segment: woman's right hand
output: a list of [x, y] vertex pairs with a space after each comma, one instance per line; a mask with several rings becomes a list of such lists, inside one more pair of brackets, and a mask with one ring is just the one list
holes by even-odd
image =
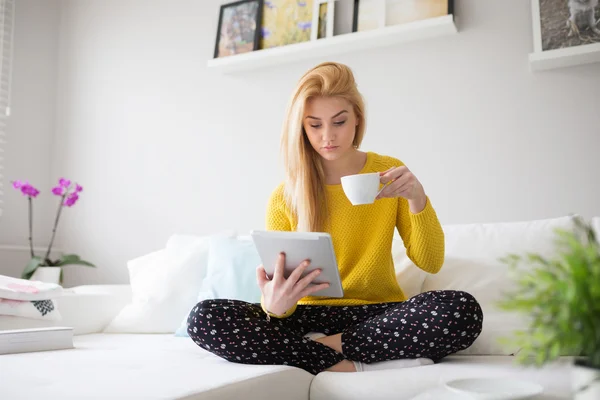
[[302, 278], [301, 277], [310, 264], [309, 260], [302, 262], [298, 267], [297, 266], [286, 280], [284, 276], [285, 254], [281, 253], [276, 264], [272, 281], [268, 277], [262, 264], [257, 269], [257, 281], [263, 296], [263, 302], [266, 309], [270, 312], [277, 315], [282, 315], [288, 310], [295, 306], [300, 299], [313, 293], [329, 287], [329, 283], [324, 283], [308, 286], [321, 272], [319, 268]]

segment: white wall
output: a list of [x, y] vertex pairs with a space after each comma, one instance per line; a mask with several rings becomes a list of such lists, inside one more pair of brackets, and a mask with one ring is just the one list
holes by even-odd
[[11, 116], [8, 121], [4, 159], [4, 197], [3, 214], [0, 218], [0, 274], [19, 276], [29, 258], [27, 200], [10, 186], [10, 180], [27, 180], [42, 192], [34, 202], [34, 245], [39, 248], [39, 253], [43, 252], [49, 241], [54, 215], [57, 206], [56, 198], [49, 192], [57, 177], [51, 174], [52, 143], [55, 129], [58, 52], [59, 4], [58, 0], [17, 0], [15, 11], [14, 53]]
[[[61, 238], [66, 251], [74, 251], [100, 265], [97, 270], [79, 268], [67, 272], [67, 282], [127, 282], [126, 260], [162, 246], [171, 233], [207, 234], [234, 227], [244, 231], [263, 226], [266, 198], [282, 177], [277, 151], [283, 112], [289, 95], [301, 73], [321, 59], [225, 77], [205, 67], [213, 52], [219, 1], [174, 0], [64, 0], [61, 19], [59, 104], [53, 175], [68, 175], [86, 187], [80, 202], [64, 221]], [[600, 215], [600, 190], [597, 178], [600, 167], [600, 114], [598, 110], [600, 64], [534, 74], [528, 71], [527, 56], [532, 48], [530, 2], [521, 0], [492, 1], [457, 0], [460, 35], [334, 58], [352, 66], [368, 104], [368, 130], [364, 148], [400, 157], [416, 172], [432, 199], [443, 223], [504, 221], [553, 217], [575, 212], [585, 216]]]

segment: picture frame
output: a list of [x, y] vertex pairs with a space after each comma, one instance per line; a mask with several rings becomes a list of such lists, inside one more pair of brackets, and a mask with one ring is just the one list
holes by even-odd
[[240, 0], [225, 4], [220, 6], [219, 16], [213, 58], [220, 58], [254, 51], [259, 49], [262, 16], [264, 0]]
[[444, 16], [453, 13], [453, 0], [386, 0], [386, 18], [385, 25], [388, 26], [400, 25], [423, 20]]
[[383, 28], [389, 26], [400, 25], [417, 21], [453, 14], [454, 10], [454, 0], [357, 0], [356, 31], [364, 31]]
[[[600, 3], [593, 7], [594, 2], [589, 2], [589, 6], [573, 0], [550, 0], [546, 1], [536, 0], [531, 0], [533, 36], [534, 41], [533, 46], [535, 53], [540, 53], [565, 49], [576, 50], [580, 52], [600, 52]], [[594, 22], [594, 30], [590, 25], [592, 18]]]
[[311, 40], [313, 13], [313, 4], [315, 0], [264, 0], [262, 19], [260, 44], [259, 49], [266, 49], [304, 42]]
[[386, 23], [386, 4], [387, 0], [359, 0], [355, 10], [356, 14], [355, 19], [356, 20], [355, 24], [356, 32], [361, 32], [384, 28]]
[[313, 0], [312, 28], [311, 29], [311, 41], [334, 36], [334, 27], [335, 5], [336, 0]]
[[334, 27], [333, 36], [344, 35], [342, 34], [353, 33], [357, 31], [358, 15], [358, 6], [359, 0], [335, 0], [334, 19]]

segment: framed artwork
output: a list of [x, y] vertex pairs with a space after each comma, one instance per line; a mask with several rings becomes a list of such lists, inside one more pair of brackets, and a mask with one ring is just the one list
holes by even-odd
[[386, 15], [385, 25], [387, 26], [403, 24], [426, 19], [447, 15], [452, 12], [453, 4], [453, 0], [386, 0], [385, 11]]
[[261, 29], [260, 49], [264, 49], [308, 41], [311, 39], [313, 15], [313, 6], [314, 0], [264, 0]]
[[357, 28], [359, 32], [382, 28], [385, 26], [386, 20], [386, 0], [359, 0], [358, 5]]
[[242, 0], [236, 2], [225, 4], [221, 6], [220, 11], [214, 55], [214, 59], [253, 51], [259, 49], [260, 28], [263, 6], [263, 0]]
[[313, 0], [313, 11], [312, 26], [317, 29], [311, 29], [311, 40], [315, 40], [328, 37], [332, 37], [334, 33], [335, 0]]
[[358, 31], [357, 30], [358, 14], [358, 8], [359, 0], [335, 0], [333, 10], [333, 36], [341, 35]]
[[447, 15], [453, 13], [453, 0], [358, 0], [358, 12], [357, 31], [364, 31], [381, 28], [388, 26], [398, 25], [412, 22]]
[[600, 14], [600, 2], [596, 0], [532, 0], [532, 13], [533, 21], [534, 51], [538, 52], [583, 46], [592, 51], [600, 51]]

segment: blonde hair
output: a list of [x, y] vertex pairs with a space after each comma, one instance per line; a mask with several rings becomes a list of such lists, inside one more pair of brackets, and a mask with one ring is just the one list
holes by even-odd
[[320, 156], [312, 147], [303, 126], [304, 109], [307, 101], [313, 97], [340, 97], [348, 101], [352, 104], [358, 123], [353, 143], [356, 148], [360, 147], [365, 131], [365, 111], [364, 101], [358, 89], [351, 69], [345, 65], [331, 62], [327, 62], [318, 65], [305, 73], [298, 82], [286, 111], [281, 140], [281, 149], [285, 172], [285, 199], [292, 212], [297, 219], [297, 231], [318, 231], [323, 229], [325, 218], [325, 191], [324, 174]]

